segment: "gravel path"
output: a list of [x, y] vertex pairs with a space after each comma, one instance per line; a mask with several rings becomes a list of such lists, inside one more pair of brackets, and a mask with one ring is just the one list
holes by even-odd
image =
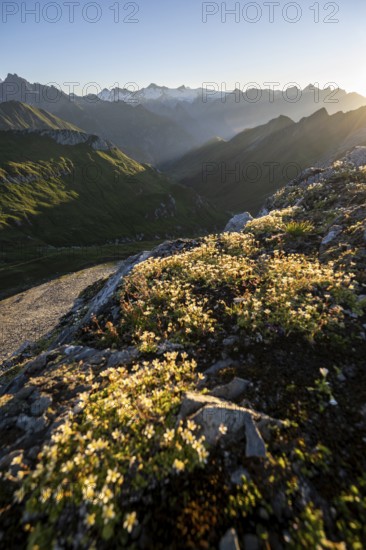
[[61, 317], [69, 311], [77, 297], [85, 288], [99, 280], [112, 274], [117, 268], [118, 263], [110, 263], [83, 270], [51, 281], [6, 299], [0, 302], [0, 363], [16, 351], [23, 344], [28, 341], [34, 342], [45, 335], [56, 326]]

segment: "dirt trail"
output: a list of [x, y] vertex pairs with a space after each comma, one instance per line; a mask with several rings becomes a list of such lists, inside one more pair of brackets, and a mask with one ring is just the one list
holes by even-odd
[[118, 263], [109, 263], [90, 268], [53, 280], [6, 299], [0, 302], [0, 363], [12, 354], [27, 341], [34, 342], [45, 335], [56, 326], [60, 318], [70, 310], [79, 294], [87, 287], [97, 281], [112, 274], [117, 268]]

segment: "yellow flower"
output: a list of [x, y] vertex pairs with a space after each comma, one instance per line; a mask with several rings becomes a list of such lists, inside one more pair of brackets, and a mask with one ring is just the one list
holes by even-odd
[[93, 514], [88, 514], [86, 517], [85, 522], [88, 527], [92, 527], [95, 523], [96, 519], [96, 517], [95, 513], [91, 513]]
[[184, 462], [176, 458], [173, 464], [173, 468], [178, 472], [184, 471], [185, 467], [185, 466]]
[[173, 440], [175, 435], [175, 430], [173, 429], [169, 429], [171, 430], [167, 430], [164, 435], [163, 438], [165, 442], [165, 443], [169, 443]]
[[44, 503], [45, 502], [51, 498], [52, 492], [50, 488], [44, 488], [43, 490], [42, 488], [41, 499]]
[[226, 434], [228, 430], [227, 426], [226, 426], [223, 424], [222, 423], [219, 427], [219, 430], [220, 434], [224, 435]]
[[131, 512], [126, 515], [125, 518], [123, 525], [123, 528], [127, 530], [129, 534], [130, 533], [131, 533], [136, 525], [138, 524], [137, 516], [136, 512]]
[[106, 482], [109, 483], [113, 483], [111, 484], [118, 482], [121, 478], [122, 477], [120, 473], [114, 470], [108, 470]]
[[113, 520], [115, 517], [115, 513], [113, 504], [109, 504], [111, 505], [107, 505], [103, 506], [103, 516], [105, 520]]
[[146, 427], [144, 431], [144, 435], [148, 438], [146, 439], [151, 439], [153, 436], [155, 432], [154, 426], [150, 425]]
[[20, 465], [22, 463], [23, 455], [21, 454], [17, 456], [12, 460], [11, 466], [12, 465]]

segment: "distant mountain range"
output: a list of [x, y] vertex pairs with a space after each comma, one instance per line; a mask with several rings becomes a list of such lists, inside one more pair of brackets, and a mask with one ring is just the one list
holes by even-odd
[[335, 158], [354, 146], [366, 144], [366, 106], [357, 110], [329, 115], [324, 108], [296, 123], [288, 117], [281, 116], [265, 124], [250, 130], [246, 130], [227, 142], [222, 140], [213, 140], [202, 147], [192, 151], [176, 162], [165, 165], [165, 171], [183, 184], [192, 188], [216, 204], [218, 208], [236, 213], [247, 209], [254, 214], [260, 209], [267, 196], [271, 194], [311, 165], [320, 164]]
[[348, 93], [341, 89], [330, 89], [320, 90], [315, 86], [309, 85], [303, 90], [293, 87], [284, 92], [253, 88], [246, 91], [221, 92], [213, 86], [191, 89], [184, 86], [174, 89], [152, 84], [146, 88], [134, 91], [118, 88], [111, 90], [104, 89], [100, 94], [83, 97], [65, 94], [55, 87], [30, 83], [15, 74], [9, 74], [0, 85], [0, 102], [17, 100], [47, 111], [72, 125], [82, 128], [85, 132], [98, 135], [113, 142], [127, 154], [141, 162], [147, 162], [157, 166], [173, 161], [217, 136], [227, 140], [244, 130], [262, 125], [281, 115], [287, 116], [296, 122], [324, 107], [329, 114], [356, 109], [366, 104], [366, 98], [358, 94]]
[[2, 243], [26, 242], [27, 246], [42, 244], [57, 246], [85, 245], [130, 240], [164, 239], [169, 237], [203, 232], [223, 225], [227, 217], [212, 207], [193, 190], [175, 183], [150, 166], [141, 164], [131, 159], [111, 143], [100, 137], [83, 132], [46, 112], [19, 102], [14, 101], [0, 105], [0, 199], [0, 234]]
[[55, 87], [38, 84], [31, 84], [16, 75], [8, 75], [4, 82], [0, 84], [0, 102], [14, 100], [22, 102], [47, 111], [69, 123], [81, 128], [88, 133], [98, 135], [113, 142], [127, 154], [141, 162], [147, 162], [155, 164], [180, 156], [199, 143], [194, 137], [172, 120], [163, 116], [151, 112], [141, 105], [134, 107], [121, 101], [116, 103], [102, 101], [94, 96], [81, 98], [70, 96], [62, 92]]

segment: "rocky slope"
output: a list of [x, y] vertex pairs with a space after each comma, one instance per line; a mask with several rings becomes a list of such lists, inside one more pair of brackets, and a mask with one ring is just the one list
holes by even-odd
[[168, 243], [126, 261], [105, 285], [92, 286], [52, 335], [28, 356], [19, 356], [7, 364], [1, 379], [1, 467], [0, 536], [3, 547], [74, 548], [161, 548], [280, 549], [284, 548], [361, 549], [366, 543], [366, 404], [365, 400], [366, 302], [366, 188], [365, 149], [359, 148], [327, 169], [310, 169], [271, 198], [259, 218], [242, 217], [242, 231]]

